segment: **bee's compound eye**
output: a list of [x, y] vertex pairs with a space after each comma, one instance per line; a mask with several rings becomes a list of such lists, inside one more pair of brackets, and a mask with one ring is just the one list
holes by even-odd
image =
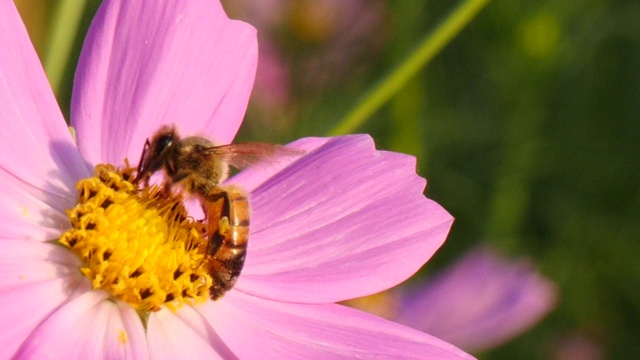
[[172, 134], [167, 134], [159, 137], [155, 145], [154, 150], [154, 155], [157, 155], [156, 156], [160, 154], [168, 147], [172, 144], [174, 138]]

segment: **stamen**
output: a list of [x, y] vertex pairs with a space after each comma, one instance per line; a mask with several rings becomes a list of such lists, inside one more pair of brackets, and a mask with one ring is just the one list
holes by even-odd
[[90, 279], [94, 288], [106, 291], [115, 298], [129, 303], [139, 312], [158, 311], [163, 305], [175, 311], [184, 304], [194, 304], [203, 302], [208, 298], [212, 280], [203, 264], [206, 246], [204, 224], [188, 216], [181, 197], [173, 194], [168, 196], [155, 186], [138, 189], [132, 182], [134, 168], [118, 170], [111, 165], [97, 165], [94, 176], [77, 182], [78, 200], [74, 208], [67, 211], [73, 227], [60, 237], [59, 242], [68, 247], [83, 260], [83, 265], [80, 271]]

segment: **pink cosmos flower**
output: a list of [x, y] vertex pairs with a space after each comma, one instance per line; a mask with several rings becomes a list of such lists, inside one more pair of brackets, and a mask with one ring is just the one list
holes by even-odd
[[[415, 174], [415, 158], [377, 150], [368, 136], [302, 139], [292, 145], [308, 152], [303, 158], [279, 163], [268, 169], [249, 169], [229, 181], [249, 192], [252, 209], [250, 242], [244, 269], [235, 287], [219, 300], [148, 312], [138, 312], [128, 303], [98, 288], [79, 270], [83, 265], [79, 257], [56, 241], [72, 225], [65, 211], [75, 206], [78, 180], [91, 177], [92, 169], [102, 162], [123, 167], [125, 158], [138, 160], [144, 140], [162, 124], [176, 123], [183, 134], [203, 134], [219, 143], [230, 143], [241, 122], [255, 73], [257, 48], [254, 29], [244, 23], [228, 20], [218, 1], [104, 1], [88, 33], [77, 70], [72, 103], [71, 125], [77, 130], [77, 143], [71, 136], [12, 1], [0, 0], [0, 119], [2, 123], [0, 164], [1, 192], [0, 322], [5, 325], [0, 336], [0, 358], [192, 358], [323, 358], [368, 357], [413, 358], [465, 358], [469, 356], [449, 344], [422, 332], [334, 303], [378, 292], [401, 282], [416, 272], [444, 241], [453, 219], [437, 204], [421, 195], [426, 181]], [[105, 236], [117, 237], [128, 229], [118, 228]]]

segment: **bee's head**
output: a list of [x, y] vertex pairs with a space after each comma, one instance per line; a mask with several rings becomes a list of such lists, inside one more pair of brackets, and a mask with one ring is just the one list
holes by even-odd
[[167, 164], [170, 160], [170, 155], [174, 148], [178, 138], [175, 128], [165, 126], [158, 131], [151, 139], [148, 138], [145, 142], [139, 163], [136, 176], [133, 182], [136, 183], [143, 181], [147, 182], [150, 176]]

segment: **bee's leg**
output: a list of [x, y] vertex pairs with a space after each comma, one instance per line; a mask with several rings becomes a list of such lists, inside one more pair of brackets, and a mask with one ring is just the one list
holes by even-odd
[[[168, 198], [171, 195], [172, 185], [170, 181], [164, 181], [161, 186], [160, 193], [161, 196], [164, 197]], [[147, 177], [146, 181], [148, 187], [148, 185], [149, 179]]]

